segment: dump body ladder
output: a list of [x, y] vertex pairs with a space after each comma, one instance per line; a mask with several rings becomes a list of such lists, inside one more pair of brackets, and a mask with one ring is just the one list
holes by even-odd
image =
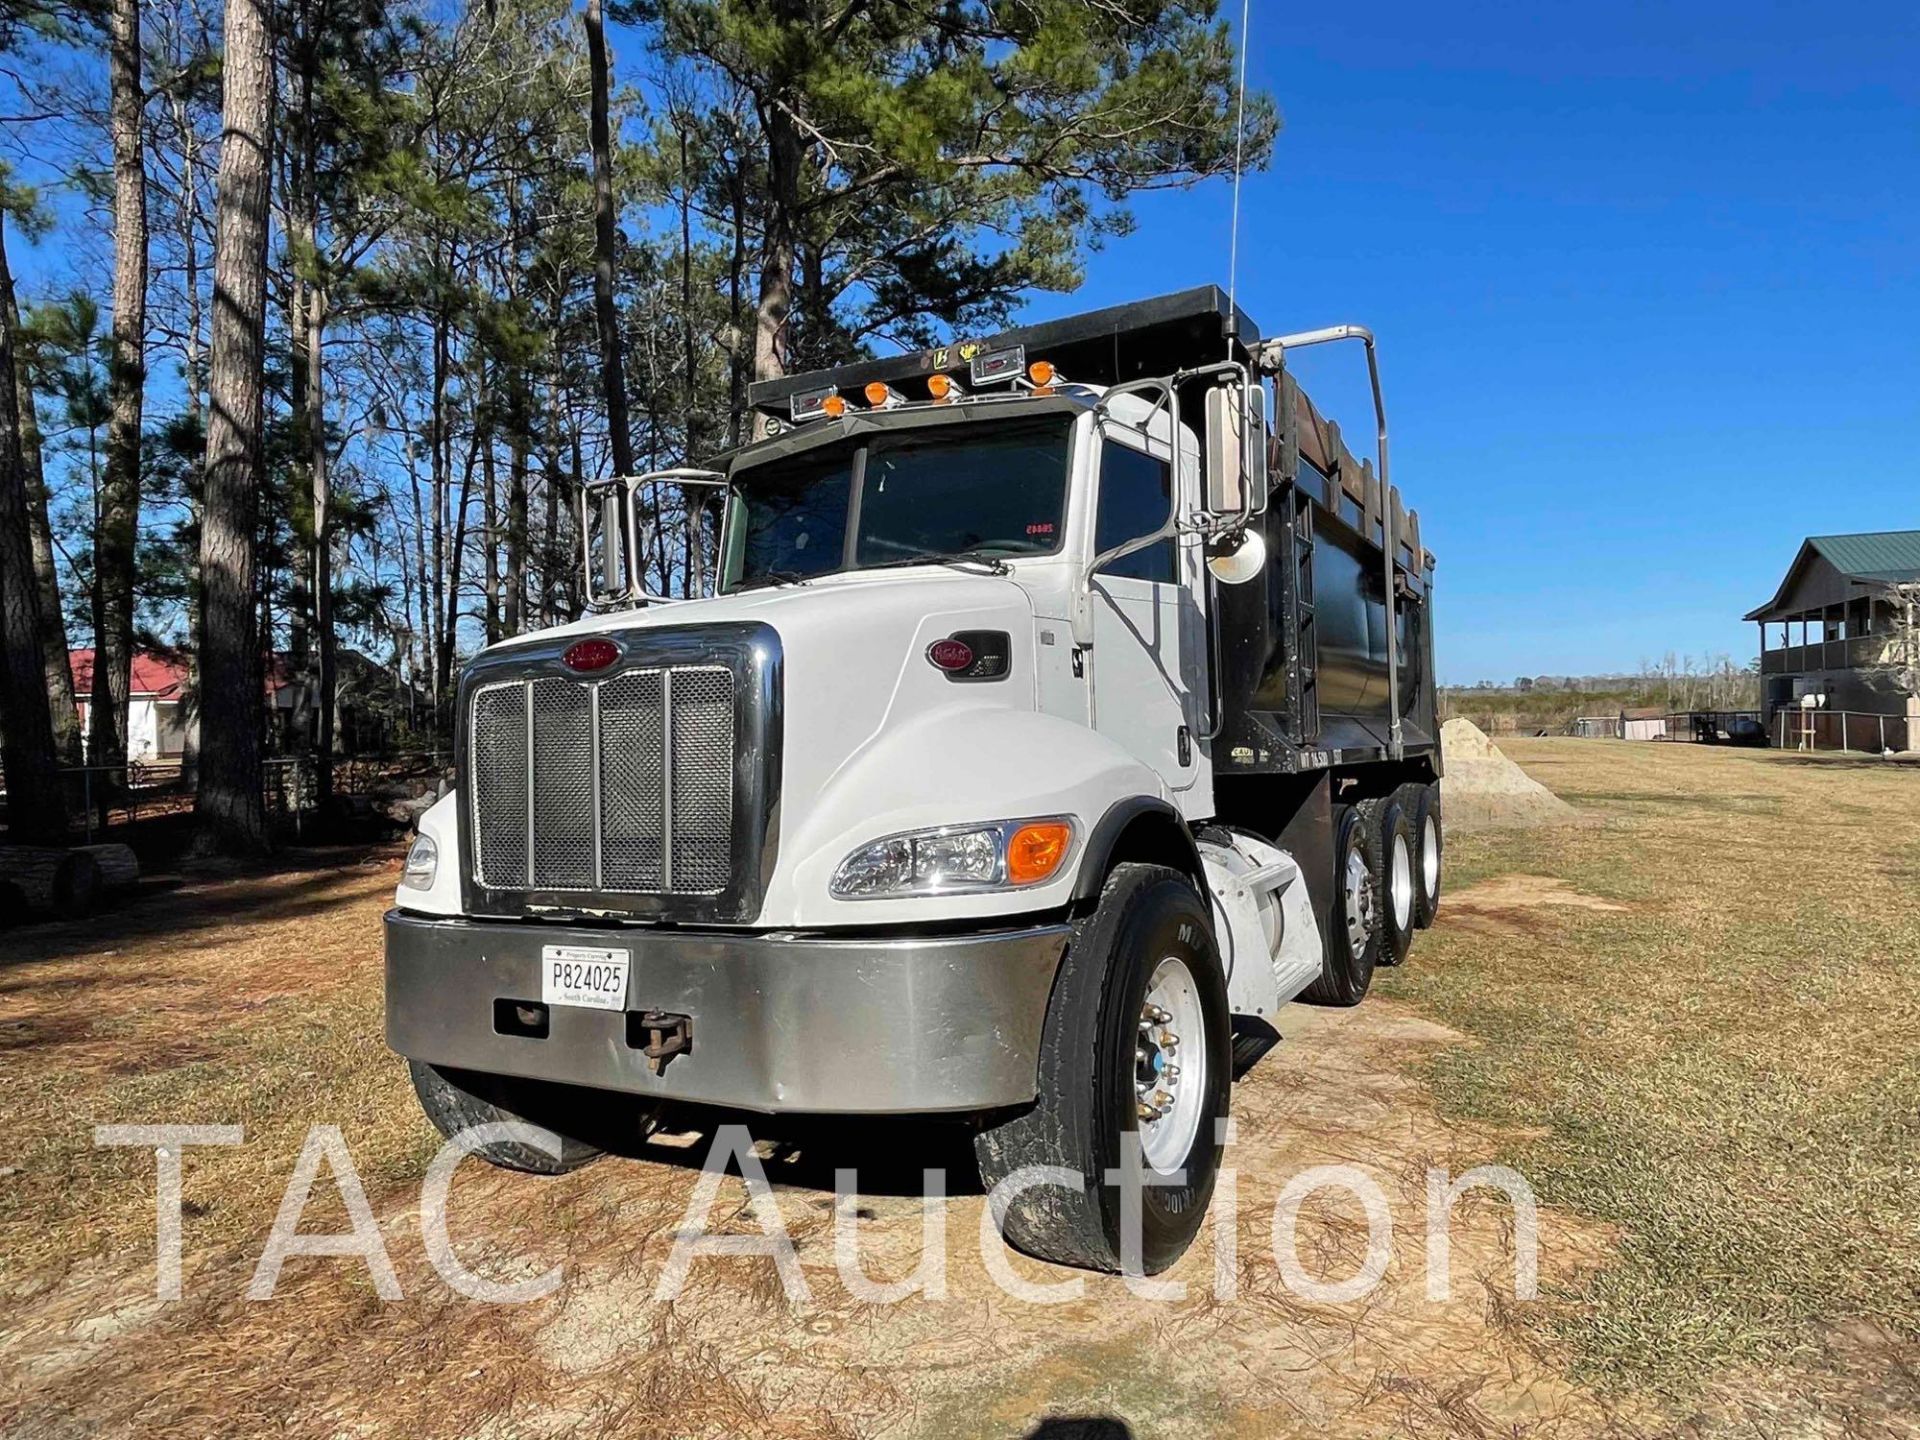
[[1318, 638], [1315, 617], [1313, 503], [1296, 485], [1288, 485], [1284, 498], [1292, 513], [1287, 527], [1290, 554], [1279, 557], [1284, 567], [1282, 604], [1284, 617], [1289, 711], [1285, 724], [1289, 741], [1303, 747], [1313, 745], [1320, 733], [1317, 673]]

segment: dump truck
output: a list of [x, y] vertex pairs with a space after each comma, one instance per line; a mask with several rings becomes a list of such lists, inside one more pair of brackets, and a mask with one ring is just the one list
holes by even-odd
[[[1289, 1001], [1353, 1006], [1435, 915], [1442, 857], [1430, 553], [1392, 483], [1373, 335], [1352, 325], [1267, 339], [1219, 288], [1207, 286], [981, 338], [752, 385], [756, 439], [700, 467], [612, 478], [589, 487], [580, 517], [590, 614], [485, 648], [459, 678], [455, 786], [421, 818], [386, 925], [386, 1038], [410, 1065], [423, 1110], [447, 1136], [492, 1123], [477, 1152], [500, 1166], [557, 1174], [633, 1139], [664, 1110], [914, 1117], [966, 1128], [1005, 1239], [1038, 1258], [1094, 1269], [1156, 1272], [1176, 1261], [1201, 1226], [1219, 1169], [1236, 1065]], [[1358, 461], [1296, 382], [1287, 360], [1304, 345], [1363, 345], [1375, 404], [1376, 456]], [[650, 594], [649, 536], [663, 491], [721, 519], [709, 595], [680, 601]]]

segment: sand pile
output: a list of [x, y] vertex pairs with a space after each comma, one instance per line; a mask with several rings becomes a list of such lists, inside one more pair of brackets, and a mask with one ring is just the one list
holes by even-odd
[[1445, 772], [1442, 781], [1443, 814], [1448, 828], [1532, 827], [1577, 823], [1578, 812], [1528, 775], [1502, 753], [1473, 722], [1459, 718], [1446, 721], [1442, 728], [1442, 746]]

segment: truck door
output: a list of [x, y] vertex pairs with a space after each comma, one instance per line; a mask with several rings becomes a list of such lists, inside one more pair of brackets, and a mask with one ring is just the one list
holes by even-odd
[[[1204, 620], [1196, 602], [1199, 556], [1197, 539], [1173, 536], [1109, 563], [1091, 577], [1093, 633], [1091, 691], [1094, 726], [1157, 771], [1174, 791], [1192, 792], [1200, 773], [1200, 731], [1205, 727], [1206, 655]], [[1093, 554], [1097, 554], [1157, 529], [1167, 517], [1171, 474], [1167, 447], [1131, 428], [1109, 423], [1099, 427]], [[1188, 796], [1205, 809], [1211, 797]]]

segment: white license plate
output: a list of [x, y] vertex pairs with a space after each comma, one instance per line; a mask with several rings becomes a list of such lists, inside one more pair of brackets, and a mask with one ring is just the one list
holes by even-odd
[[629, 950], [571, 946], [549, 945], [542, 948], [542, 1001], [548, 1005], [562, 1005], [616, 1011], [625, 1010], [630, 956]]

